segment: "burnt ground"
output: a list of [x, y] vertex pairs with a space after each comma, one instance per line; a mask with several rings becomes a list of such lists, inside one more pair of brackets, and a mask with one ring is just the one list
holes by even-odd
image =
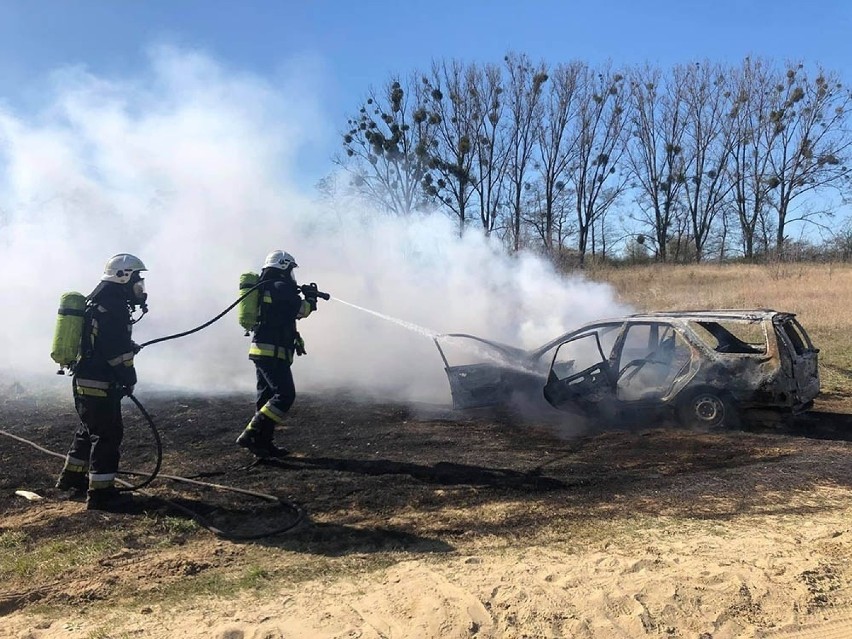
[[[224, 539], [201, 527], [175, 525], [193, 511], [227, 535], [259, 535], [296, 524], [293, 511], [245, 494], [159, 478], [135, 498], [134, 513], [98, 514], [51, 488], [62, 461], [8, 437], [0, 437], [0, 540], [22, 533], [21, 546], [0, 548], [0, 555], [74, 543], [108, 529], [118, 543], [55, 567], [21, 567], [8, 560], [0, 566], [0, 616], [40, 606], [86, 606], [112, 598], [132, 599], [142, 593], [166, 597], [169, 585], [202, 574], [237, 574], [258, 561], [255, 549], [283, 551], [291, 560], [287, 579], [300, 579], [296, 565], [333, 570], [355, 570], [365, 561], [393, 563], [398, 557], [449, 553], [475, 545], [497, 547], [565, 537], [581, 542], [589, 523], [604, 526], [623, 517], [660, 516], [721, 522], [750, 513], [817, 513], [819, 505], [796, 503], [796, 497], [825, 482], [846, 487], [852, 483], [849, 466], [835, 462], [852, 451], [852, 415], [844, 398], [830, 398], [816, 411], [787, 429], [700, 433], [669, 426], [585, 434], [556, 414], [531, 419], [512, 412], [453, 412], [441, 407], [358, 401], [345, 393], [301, 394], [290, 414], [290, 425], [275, 438], [293, 454], [281, 461], [252, 465], [252, 457], [233, 443], [252, 411], [251, 395], [206, 397], [145, 394], [138, 395], [160, 429], [164, 452], [161, 472], [273, 495], [304, 510], [304, 518], [293, 530], [249, 543]], [[76, 421], [71, 400], [21, 396], [0, 401], [0, 428], [63, 454]], [[126, 432], [122, 467], [149, 473], [153, 463], [153, 440], [136, 408], [125, 400]], [[32, 502], [14, 494], [19, 488], [34, 491], [45, 498]], [[736, 480], [715, 481], [734, 468]]]

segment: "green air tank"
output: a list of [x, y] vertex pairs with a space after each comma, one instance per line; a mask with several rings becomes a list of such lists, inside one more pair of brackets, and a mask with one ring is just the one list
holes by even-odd
[[[257, 323], [258, 318], [259, 296], [259, 290], [253, 290], [240, 301], [238, 307], [238, 320], [240, 325], [247, 331], [252, 330]], [[242, 273], [239, 282], [239, 287], [241, 296], [258, 283], [259, 279], [259, 275], [252, 272]]]
[[86, 297], [79, 292], [71, 292], [61, 295], [52, 347], [51, 357], [60, 367], [60, 373], [62, 368], [70, 368], [76, 361], [79, 354], [83, 329], [86, 304]]

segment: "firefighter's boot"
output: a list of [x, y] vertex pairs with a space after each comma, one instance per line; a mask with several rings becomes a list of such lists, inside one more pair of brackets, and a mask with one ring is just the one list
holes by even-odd
[[127, 492], [120, 491], [113, 486], [105, 488], [89, 489], [87, 495], [86, 506], [87, 510], [94, 510], [118, 513], [129, 512], [134, 503], [132, 496]]
[[256, 456], [260, 458], [266, 458], [283, 457], [289, 454], [288, 450], [278, 447], [272, 442], [272, 438], [274, 430], [274, 422], [266, 416], [257, 412], [251, 421], [237, 439], [236, 443]]
[[263, 444], [266, 451], [266, 457], [278, 458], [282, 458], [287, 456], [290, 454], [290, 450], [277, 446], [274, 442], [270, 441]]
[[63, 491], [73, 491], [83, 493], [88, 489], [88, 476], [86, 472], [73, 470], [64, 468], [60, 474], [55, 485], [56, 488]]

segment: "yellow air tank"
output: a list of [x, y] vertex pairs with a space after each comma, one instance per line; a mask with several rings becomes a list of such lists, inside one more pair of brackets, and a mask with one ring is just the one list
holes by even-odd
[[[238, 320], [240, 325], [247, 331], [252, 330], [257, 323], [258, 318], [259, 296], [259, 291], [256, 289], [252, 291], [239, 302], [238, 309]], [[244, 295], [248, 289], [250, 289], [258, 283], [259, 279], [259, 275], [251, 272], [241, 274], [239, 282], [240, 295]]]
[[76, 361], [79, 354], [83, 330], [86, 301], [85, 296], [77, 292], [70, 292], [62, 295], [60, 300], [51, 354], [51, 358], [60, 366], [60, 373], [62, 368], [70, 368]]

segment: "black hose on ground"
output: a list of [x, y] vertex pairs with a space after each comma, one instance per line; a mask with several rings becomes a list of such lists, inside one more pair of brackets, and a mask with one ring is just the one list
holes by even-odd
[[[230, 532], [216, 526], [199, 513], [177, 502], [155, 495], [151, 496], [182, 512], [190, 517], [199, 525], [219, 537], [233, 541], [244, 541], [260, 539], [283, 534], [292, 530], [304, 522], [306, 515], [305, 511], [296, 504], [269, 494], [215, 483], [199, 481], [188, 477], [161, 474], [160, 478], [172, 480], [176, 482], [192, 484], [237, 493], [264, 500], [293, 515], [293, 520], [284, 526], [263, 532], [242, 534], [234, 532]], [[139, 474], [132, 471], [123, 471], [123, 474]]]
[[[125, 491], [136, 491], [150, 484], [158, 476], [162, 461], [162, 445], [159, 433], [153, 420], [146, 410], [138, 400], [133, 395], [129, 395], [130, 399], [134, 402], [145, 418], [155, 441], [156, 453], [156, 459], [154, 471], [146, 474], [140, 473], [134, 473], [145, 476], [144, 480], [138, 484], [132, 485], [122, 481], [124, 485], [118, 490]], [[57, 457], [64, 460], [66, 456], [46, 449], [31, 441], [0, 429], [0, 435], [2, 435], [29, 445], [44, 453]]]
[[[294, 517], [293, 521], [284, 526], [262, 532], [245, 534], [230, 532], [215, 526], [197, 512], [171, 500], [155, 496], [159, 500], [191, 517], [198, 525], [219, 537], [232, 541], [250, 541], [280, 535], [291, 531], [303, 523], [305, 519], [305, 511], [295, 504], [270, 495], [282, 510], [291, 512]], [[226, 490], [235, 490], [230, 487], [222, 487]], [[251, 491], [238, 491], [242, 493]], [[256, 496], [260, 493], [252, 493]]]
[[[158, 446], [158, 461], [154, 473], [143, 473], [135, 471], [119, 471], [119, 474], [145, 476], [141, 483], [134, 485], [119, 479], [118, 483], [122, 484], [121, 490], [133, 490], [160, 501], [192, 518], [199, 526], [222, 538], [234, 541], [254, 540], [282, 534], [293, 530], [305, 520], [305, 511], [296, 504], [273, 495], [210, 482], [203, 482], [190, 478], [159, 473], [161, 458], [161, 449], [159, 436], [152, 420], [141, 404], [134, 397], [134, 401], [146, 417], [155, 435]], [[242, 494], [270, 502], [293, 515], [293, 520], [284, 526], [258, 533], [242, 534], [225, 530], [214, 525], [199, 513], [181, 504], [166, 498], [141, 492], [141, 488], [151, 483], [155, 477]], [[33, 447], [40, 451], [64, 460], [65, 455], [47, 449], [27, 439], [0, 429], [0, 434]]]
[[155, 441], [156, 457], [155, 468], [141, 483], [134, 485], [127, 485], [118, 489], [122, 491], [136, 491], [141, 489], [150, 484], [157, 476], [161, 467], [162, 459], [162, 442], [157, 428], [153, 420], [145, 408], [134, 395], [130, 394], [128, 396], [143, 415], [147, 422]]

